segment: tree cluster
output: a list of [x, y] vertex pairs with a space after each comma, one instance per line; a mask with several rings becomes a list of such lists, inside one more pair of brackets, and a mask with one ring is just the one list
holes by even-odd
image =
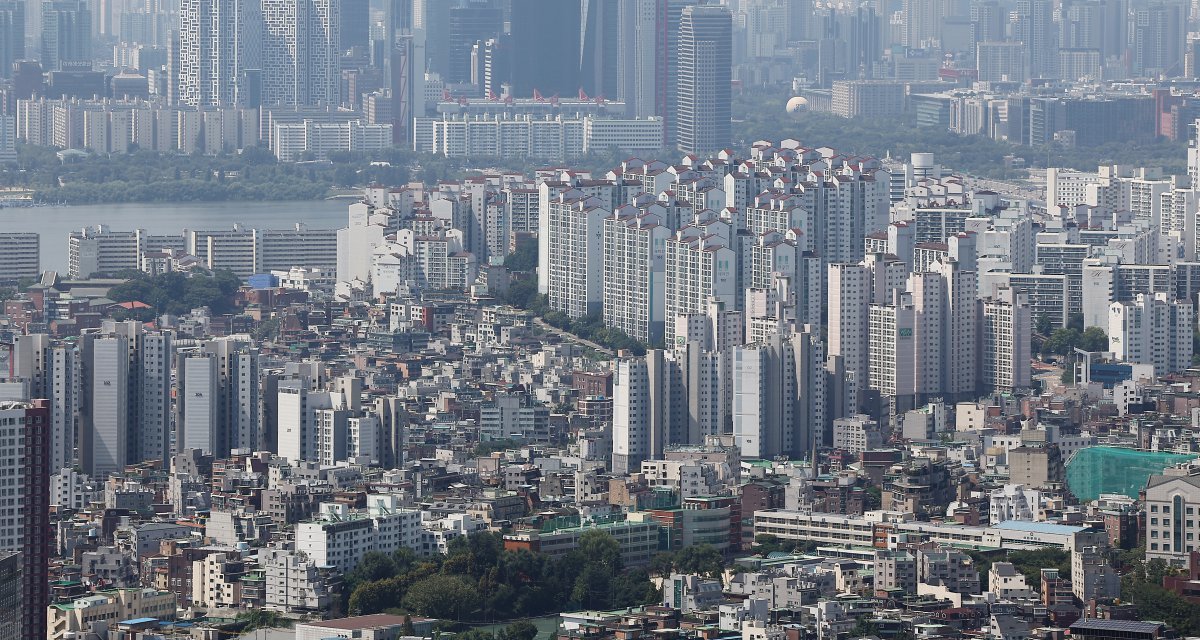
[[1192, 636], [1200, 634], [1200, 609], [1181, 596], [1162, 587], [1163, 579], [1175, 572], [1164, 560], [1157, 558], [1145, 562], [1145, 547], [1139, 547], [1121, 553], [1118, 560], [1123, 570], [1121, 593], [1123, 601], [1134, 604], [1139, 619], [1162, 621], [1183, 636]]
[[504, 550], [500, 535], [483, 532], [452, 540], [447, 555], [419, 561], [407, 550], [390, 556], [370, 552], [346, 578], [350, 612], [354, 615], [393, 611], [460, 622], [533, 617], [574, 609], [607, 609], [656, 603], [659, 595], [645, 571], [623, 567], [618, 543], [607, 533], [595, 529], [582, 534], [577, 550], [556, 558], [521, 550]]
[[1041, 350], [1044, 355], [1071, 355], [1076, 347], [1089, 352], [1108, 351], [1108, 337], [1103, 329], [1096, 327], [1090, 327], [1082, 331], [1074, 327], [1056, 329], [1041, 345]]
[[205, 306], [215, 315], [230, 313], [234, 311], [233, 297], [242, 283], [240, 279], [230, 271], [218, 271], [212, 274], [202, 273], [187, 274], [178, 272], [170, 272], [152, 276], [136, 270], [113, 275], [130, 278], [125, 282], [112, 288], [107, 296], [116, 302], [142, 302], [150, 306], [154, 314], [183, 314]]
[[673, 573], [688, 574], [696, 574], [711, 578], [720, 577], [725, 567], [725, 557], [713, 547], [707, 544], [699, 544], [686, 547], [674, 552], [663, 552], [657, 555], [651, 562], [650, 569], [651, 574], [665, 577]]
[[1123, 158], [1138, 157], [1144, 166], [1161, 166], [1167, 173], [1185, 173], [1186, 142], [1155, 141], [1064, 148], [1054, 145], [1034, 147], [993, 140], [985, 136], [957, 134], [946, 129], [916, 125], [913, 113], [898, 117], [845, 119], [831, 114], [810, 112], [787, 113], [784, 107], [791, 94], [775, 90], [751, 90], [735, 95], [733, 112], [746, 115], [734, 127], [734, 136], [745, 146], [758, 139], [775, 140], [785, 137], [797, 139], [807, 146], [829, 146], [841, 152], [879, 157], [885, 153], [904, 158], [914, 152], [933, 152], [939, 164], [952, 170], [984, 178], [1006, 179], [1025, 178], [1024, 170], [1007, 168], [1004, 158], [1009, 155], [1023, 156], [1029, 165], [1035, 167], [1052, 166], [1094, 171], [1101, 165], [1111, 164]]
[[647, 345], [634, 339], [620, 329], [605, 326], [602, 314], [591, 314], [572, 320], [565, 314], [559, 311], [550, 311], [543, 316], [543, 320], [550, 325], [615, 351], [627, 350], [638, 356], [646, 354]]

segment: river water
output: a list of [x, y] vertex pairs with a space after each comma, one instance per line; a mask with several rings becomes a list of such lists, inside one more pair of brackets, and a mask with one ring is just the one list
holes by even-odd
[[181, 233], [183, 229], [204, 230], [230, 229], [236, 222], [252, 228], [265, 229], [291, 228], [295, 223], [303, 223], [312, 228], [343, 228], [347, 222], [347, 208], [352, 200], [320, 200], [288, 202], [226, 202], [171, 204], [164, 203], [57, 206], [0, 209], [0, 231], [38, 232], [40, 236], [40, 261], [42, 270], [54, 269], [65, 275], [68, 268], [68, 233], [103, 223], [115, 231], [126, 231], [140, 228], [155, 234]]

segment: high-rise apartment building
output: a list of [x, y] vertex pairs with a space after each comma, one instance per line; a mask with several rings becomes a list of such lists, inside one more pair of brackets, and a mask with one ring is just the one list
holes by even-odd
[[979, 382], [983, 388], [994, 391], [1010, 392], [1030, 386], [1032, 382], [1030, 361], [1031, 355], [1032, 318], [1030, 309], [1023, 295], [1011, 288], [1002, 288], [981, 302], [979, 371]]
[[262, 0], [263, 41], [262, 66], [262, 105], [272, 105], [337, 107], [340, 103], [341, 56], [339, 4], [334, 0]]
[[722, 303], [729, 309], [735, 308], [738, 285], [738, 270], [736, 253], [727, 240], [730, 236], [728, 225], [720, 221], [711, 221], [706, 224], [689, 225], [676, 232], [665, 244], [665, 295], [666, 343], [672, 345], [678, 342], [675, 319], [683, 315], [702, 314], [709, 308], [710, 301]]
[[603, 221], [611, 215], [601, 199], [589, 196], [578, 190], [572, 190], [561, 194], [548, 202], [547, 221], [548, 227], [544, 239], [549, 259], [548, 269], [539, 271], [539, 278], [546, 280], [549, 306], [574, 318], [601, 311], [603, 291]]
[[649, 343], [660, 342], [664, 334], [664, 247], [670, 232], [659, 215], [651, 212], [644, 212], [631, 205], [625, 205], [603, 220], [603, 312], [606, 325], [620, 329], [634, 339]]
[[219, 457], [228, 455], [232, 449], [256, 449], [261, 446], [260, 437], [259, 366], [258, 355], [249, 348], [249, 344], [227, 336], [207, 341], [198, 350], [177, 355], [176, 384], [176, 448], [197, 448]]
[[53, 472], [74, 466], [77, 460], [76, 453], [80, 412], [80, 380], [81, 370], [77, 347], [72, 344], [54, 343], [47, 334], [29, 334], [15, 337], [12, 354], [12, 372], [15, 378], [26, 382], [29, 390], [27, 399], [46, 399], [49, 403], [49, 428], [51, 441], [49, 463]]
[[250, 96], [251, 85], [247, 83], [247, 70], [262, 70], [262, 50], [263, 42], [261, 0], [181, 0], [179, 12], [178, 50], [178, 70], [175, 95], [179, 103], [199, 107], [255, 104], [259, 96]]
[[773, 334], [761, 343], [735, 347], [733, 351], [733, 401], [732, 416], [734, 440], [744, 457], [769, 459], [778, 456], [802, 457], [814, 447], [824, 446], [826, 396], [824, 347], [818, 335], [805, 332], [792, 335]]
[[728, 146], [731, 141], [732, 24], [732, 17], [728, 10], [718, 6], [699, 5], [684, 8], [680, 23], [678, 70], [677, 119], [678, 148], [684, 152], [695, 153], [720, 150]]
[[92, 40], [92, 15], [85, 0], [43, 0], [41, 4], [41, 63], [43, 70], [61, 70], [65, 63], [85, 63], [90, 65], [93, 59]]
[[1185, 300], [1174, 300], [1168, 293], [1156, 293], [1152, 295], [1138, 294], [1134, 302], [1114, 302], [1110, 305], [1108, 331], [1110, 349], [1116, 358], [1130, 363], [1153, 364], [1157, 376], [1182, 371], [1191, 365], [1194, 313], [1191, 303]]
[[149, 460], [165, 461], [169, 458], [171, 414], [171, 382], [174, 346], [172, 333], [146, 332], [137, 321], [120, 322], [106, 321], [98, 332], [85, 334], [83, 344], [84, 370], [89, 373], [82, 379], [81, 456], [84, 469], [94, 478], [106, 478], [109, 473], [122, 471], [126, 465]]

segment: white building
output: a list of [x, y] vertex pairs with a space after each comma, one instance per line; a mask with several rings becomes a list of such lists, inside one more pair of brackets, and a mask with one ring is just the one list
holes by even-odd
[[306, 119], [302, 122], [276, 122], [272, 134], [272, 152], [280, 162], [294, 162], [302, 160], [325, 160], [331, 152], [346, 151], [350, 152], [377, 151], [391, 147], [393, 143], [393, 124], [374, 124], [359, 120], [340, 122], [324, 122]]
[[639, 342], [652, 343], [662, 340], [664, 333], [664, 257], [665, 243], [670, 233], [660, 216], [653, 213], [644, 213], [630, 204], [619, 208], [603, 220], [603, 292], [602, 305], [604, 321], [607, 326], [619, 329]]
[[609, 210], [599, 198], [588, 196], [579, 190], [570, 190], [547, 202], [547, 233], [542, 241], [546, 246], [549, 262], [547, 270], [539, 269], [539, 281], [546, 281], [549, 306], [554, 310], [561, 311], [573, 319], [601, 311], [603, 300], [603, 220], [611, 215]]
[[856, 415], [850, 417], [834, 419], [833, 424], [833, 447], [857, 455], [867, 451], [881, 448], [883, 444], [882, 434], [877, 422], [864, 415]]
[[296, 550], [305, 554], [318, 566], [333, 566], [343, 573], [352, 570], [367, 552], [377, 551], [389, 554], [401, 548], [418, 549], [421, 543], [422, 527], [420, 510], [399, 508], [397, 497], [388, 495], [368, 495], [366, 512], [353, 512], [343, 504], [322, 503], [319, 519], [297, 524], [296, 529]]
[[824, 445], [825, 403], [825, 360], [823, 346], [818, 336], [807, 332], [789, 336], [776, 334], [768, 337], [763, 343], [735, 347], [733, 351], [733, 429], [734, 439], [744, 457], [767, 459], [782, 455], [801, 457], [813, 448]]
[[1127, 362], [1154, 365], [1157, 375], [1181, 371], [1191, 366], [1194, 325], [1194, 312], [1190, 301], [1172, 300], [1168, 294], [1156, 293], [1153, 297], [1139, 293], [1135, 302], [1115, 302], [1111, 304], [1108, 327], [1109, 348], [1116, 358]]
[[174, 96], [179, 103], [196, 107], [231, 106], [251, 98], [247, 93], [245, 70], [261, 68], [262, 39], [261, 24], [251, 10], [251, 4], [238, 0], [182, 0], [179, 5], [178, 56], [177, 82]]
[[[665, 317], [669, 320], [685, 315], [702, 314], [706, 312], [710, 301], [722, 302], [727, 309], [736, 309], [738, 274], [737, 257], [728, 240], [730, 234], [728, 225], [720, 221], [710, 221], [706, 223], [689, 225], [681, 229], [665, 242]], [[677, 342], [675, 322], [667, 321], [665, 335], [667, 345]]]
[[980, 369], [979, 382], [983, 387], [995, 390], [1010, 391], [1031, 386], [1032, 382], [1031, 355], [1032, 318], [1030, 309], [1020, 294], [1010, 289], [999, 289], [994, 296], [983, 300], [980, 331], [980, 350], [979, 357]]
[[1187, 567], [1190, 552], [1197, 550], [1197, 540], [1200, 536], [1200, 520], [1187, 517], [1195, 514], [1200, 507], [1200, 476], [1186, 475], [1187, 471], [1180, 469], [1170, 469], [1168, 474], [1150, 476], [1145, 487], [1144, 513], [1146, 524], [1146, 560], [1161, 559], [1176, 567]]

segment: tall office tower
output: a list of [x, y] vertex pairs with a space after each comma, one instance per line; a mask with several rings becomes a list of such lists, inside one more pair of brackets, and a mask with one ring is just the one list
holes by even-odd
[[85, 334], [83, 344], [83, 377], [81, 381], [81, 457], [85, 471], [95, 478], [102, 479], [128, 465], [148, 460], [168, 460], [170, 451], [171, 383], [173, 341], [171, 333], [147, 333], [137, 321], [119, 322], [105, 321], [99, 332]]
[[659, 350], [651, 350], [644, 357], [624, 358], [617, 361], [613, 369], [613, 443], [612, 468], [614, 473], [627, 474], [638, 468], [643, 460], [651, 459], [665, 447], [665, 438], [662, 411], [664, 353]]
[[1026, 44], [1029, 58], [1028, 78], [1057, 78], [1058, 47], [1057, 38], [1058, 33], [1054, 24], [1054, 0], [1018, 0], [1016, 7], [1018, 39]]
[[5, 629], [6, 636], [28, 640], [40, 640], [46, 637], [46, 613], [49, 601], [48, 567], [51, 549], [50, 498], [50, 481], [52, 473], [48, 459], [50, 450], [49, 409], [46, 400], [35, 400], [31, 402], [0, 402], [0, 439], [5, 445], [0, 451], [0, 474], [5, 480], [0, 486], [0, 551], [20, 551], [21, 579], [20, 615], [17, 630]]
[[664, 259], [662, 247], [671, 234], [660, 216], [650, 212], [644, 212], [631, 205], [625, 205], [603, 220], [603, 313], [606, 326], [617, 328], [639, 341], [653, 343], [661, 341], [664, 334]]
[[900, 43], [911, 49], [935, 48], [940, 47], [942, 23], [945, 15], [945, 7], [946, 3], [941, 0], [904, 0], [902, 10], [903, 26], [902, 39]]
[[550, 308], [566, 313], [571, 319], [602, 311], [603, 295], [603, 221], [611, 215], [600, 198], [589, 196], [578, 190], [571, 190], [548, 202], [548, 231], [544, 240], [548, 250], [549, 267], [545, 273], [539, 270], [539, 279], [546, 279], [548, 300]]
[[390, 54], [390, 70], [393, 123], [393, 141], [396, 146], [407, 146], [413, 143], [412, 134], [413, 118], [425, 116], [425, 75], [424, 71], [426, 44], [425, 31], [417, 29], [412, 32], [395, 36], [395, 45]]
[[334, 0], [262, 0], [263, 31], [262, 104], [271, 105], [337, 107], [340, 103], [340, 19], [339, 4]]
[[247, 95], [246, 70], [262, 69], [262, 19], [259, 2], [255, 0], [181, 0], [178, 39], [178, 70], [175, 93], [178, 103], [196, 107], [226, 107], [257, 100], [257, 96]]
[[680, 22], [677, 125], [678, 148], [687, 153], [713, 152], [727, 147], [731, 141], [732, 24], [732, 15], [724, 7], [700, 5], [685, 8]]
[[815, 447], [826, 444], [823, 439], [826, 406], [824, 349], [819, 334], [804, 332], [793, 335], [773, 334], [761, 343], [735, 347], [733, 351], [733, 432], [735, 442], [745, 457], [769, 459], [779, 456], [803, 457]]
[[370, 45], [370, 31], [371, 23], [369, 7], [369, 0], [341, 0], [339, 20], [340, 30], [340, 47], [344, 52], [353, 49], [360, 49], [363, 53], [367, 52]]
[[426, 35], [427, 48], [425, 66], [423, 70], [436, 75], [440, 78], [445, 79], [449, 71], [449, 13], [453, 3], [448, 0], [412, 0], [412, 28], [422, 30]]
[[529, 97], [536, 91], [545, 96], [559, 95], [564, 97], [576, 95], [581, 87], [580, 64], [582, 9], [581, 3], [577, 1], [549, 0], [512, 0], [510, 33], [513, 50], [512, 78], [513, 92], [516, 97]]
[[40, 13], [41, 21], [41, 65], [44, 70], [60, 70], [64, 63], [91, 63], [93, 59], [91, 13], [84, 0], [43, 0]]
[[1033, 328], [1031, 311], [1023, 295], [1010, 288], [1001, 288], [993, 295], [981, 301], [979, 369], [979, 381], [984, 390], [1010, 392], [1032, 386], [1030, 343]]
[[1110, 57], [1123, 58], [1128, 50], [1128, 32], [1130, 23], [1128, 15], [1129, 9], [1128, 0], [1094, 0], [1101, 8], [1102, 15], [1101, 22], [1101, 28], [1102, 34], [1100, 39], [1101, 55], [1106, 59]]
[[0, 2], [0, 78], [8, 78], [12, 76], [14, 63], [25, 58], [26, 8], [26, 0], [8, 0]]
[[812, 0], [785, 0], [784, 4], [787, 27], [787, 41], [799, 41], [811, 38], [812, 24], [814, 17], [813, 4]]
[[1063, 4], [1059, 24], [1058, 44], [1062, 49], [1101, 49], [1103, 34], [1103, 7], [1099, 3], [1091, 2], [1073, 2]]
[[581, 28], [582, 38], [580, 55], [581, 65], [581, 89], [589, 95], [614, 99], [622, 98], [619, 86], [620, 36], [621, 31], [620, 14], [621, 0], [585, 0], [581, 16], [583, 23]]
[[1187, 5], [1178, 1], [1154, 2], [1134, 10], [1131, 58], [1133, 73], [1140, 75], [1161, 75], [1167, 77], [1183, 75], [1183, 57], [1186, 33]]
[[628, 104], [636, 117], [658, 116], [664, 118], [664, 148], [673, 147], [676, 141], [676, 98], [678, 83], [679, 28], [684, 8], [696, 4], [698, 0], [621, 0], [618, 13], [620, 25], [618, 63], [618, 83], [621, 88], [619, 96]]
[[1166, 293], [1145, 294], [1139, 293], [1133, 302], [1113, 302], [1110, 306], [1108, 329], [1110, 348], [1116, 358], [1126, 362], [1153, 365], [1157, 376], [1182, 371], [1190, 366], [1192, 353], [1191, 331], [1194, 326], [1194, 312], [1190, 301], [1173, 299]]
[[439, 46], [446, 46], [446, 70], [442, 78], [447, 83], [470, 83], [472, 74], [472, 50], [476, 43], [499, 37], [503, 30], [503, 12], [497, 0], [463, 0], [456, 5], [450, 2], [444, 2], [450, 6], [448, 10], [446, 41]]

